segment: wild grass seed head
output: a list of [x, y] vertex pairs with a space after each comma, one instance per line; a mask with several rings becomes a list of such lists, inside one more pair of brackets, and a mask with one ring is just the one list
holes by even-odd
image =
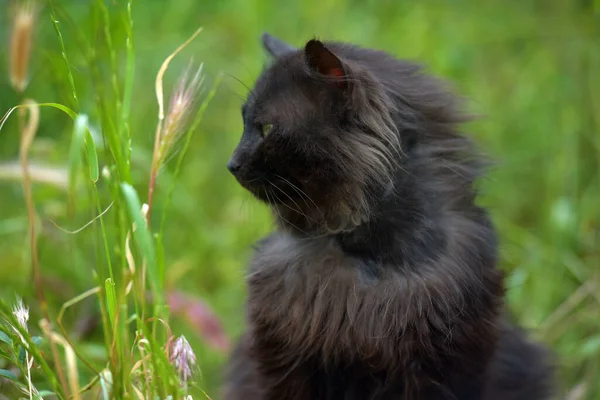
[[158, 163], [160, 168], [176, 150], [178, 144], [188, 129], [197, 106], [203, 82], [203, 63], [193, 72], [192, 62], [179, 78], [171, 95], [167, 112], [163, 125], [160, 140]]
[[28, 83], [28, 73], [32, 47], [33, 37], [33, 33], [36, 21], [36, 16], [34, 4], [33, 0], [24, 0], [16, 3], [13, 12], [12, 29], [10, 37], [10, 57], [9, 76], [12, 87], [19, 93], [24, 91]]
[[25, 306], [21, 298], [17, 298], [16, 304], [14, 305], [12, 310], [13, 314], [23, 329], [27, 331], [27, 323], [29, 319], [29, 308]]
[[183, 384], [185, 386], [193, 375], [197, 360], [194, 352], [184, 335], [182, 335], [175, 340], [169, 352], [169, 360], [176, 369]]

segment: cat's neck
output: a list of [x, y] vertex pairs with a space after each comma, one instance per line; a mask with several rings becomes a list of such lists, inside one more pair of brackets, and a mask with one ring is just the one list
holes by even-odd
[[418, 264], [435, 257], [443, 251], [446, 241], [447, 230], [444, 225], [443, 210], [439, 208], [432, 202], [431, 194], [426, 193], [415, 184], [409, 184], [402, 182], [384, 195], [378, 203], [372, 216], [369, 220], [350, 231], [337, 234], [336, 239], [345, 252], [354, 256], [375, 261], [380, 263], [409, 266]]
[[446, 247], [449, 237], [455, 230], [449, 228], [450, 221], [464, 220], [472, 226], [481, 228], [482, 235], [490, 235], [493, 242], [493, 232], [485, 210], [479, 208], [471, 200], [465, 201], [463, 195], [460, 210], [446, 205], [453, 200], [447, 198], [447, 193], [437, 193], [430, 187], [419, 182], [416, 178], [410, 178], [408, 182], [405, 174], [399, 174], [399, 178], [379, 198], [368, 219], [357, 224], [350, 229], [334, 232], [318, 229], [319, 225], [311, 223], [306, 216], [290, 211], [290, 207], [285, 207], [286, 213], [282, 214], [281, 209], [274, 211], [280, 229], [302, 239], [317, 240], [335, 240], [348, 255], [382, 264], [396, 265], [405, 268], [412, 268], [437, 258], [446, 251]]

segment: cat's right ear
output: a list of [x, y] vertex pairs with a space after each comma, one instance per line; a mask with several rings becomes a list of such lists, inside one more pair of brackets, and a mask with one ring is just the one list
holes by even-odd
[[267, 50], [272, 57], [277, 58], [281, 56], [298, 50], [296, 48], [273, 36], [267, 33], [263, 33], [262, 38], [263, 47]]

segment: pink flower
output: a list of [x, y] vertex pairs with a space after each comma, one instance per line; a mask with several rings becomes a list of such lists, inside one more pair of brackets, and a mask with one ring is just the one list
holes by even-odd
[[196, 356], [184, 335], [181, 335], [175, 342], [170, 350], [169, 359], [171, 363], [176, 369], [183, 383], [186, 384], [193, 374], [193, 370], [196, 365]]

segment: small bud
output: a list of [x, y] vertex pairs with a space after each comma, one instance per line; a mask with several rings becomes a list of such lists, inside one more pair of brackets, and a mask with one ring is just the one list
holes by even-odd
[[196, 356], [185, 337], [182, 334], [175, 342], [171, 350], [169, 359], [171, 363], [176, 369], [180, 377], [184, 384], [192, 377], [194, 368], [196, 364]]

